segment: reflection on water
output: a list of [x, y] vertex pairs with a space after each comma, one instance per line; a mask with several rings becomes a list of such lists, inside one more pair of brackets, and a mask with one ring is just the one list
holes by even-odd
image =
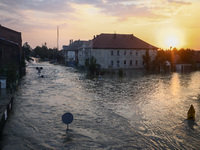
[[173, 77], [172, 75], [171, 83], [171, 87], [170, 85], [171, 89], [171, 93], [173, 96], [174, 97], [180, 98], [181, 93], [179, 92], [181, 92], [180, 89], [181, 88], [180, 83], [179, 74], [178, 73], [174, 73]]
[[[200, 132], [199, 123], [199, 114], [200, 102], [198, 98], [200, 91], [200, 72], [196, 72], [184, 74], [175, 73], [167, 74], [148, 74], [143, 71], [127, 71], [125, 77], [121, 78], [114, 74], [104, 75], [101, 80], [89, 77], [83, 72], [79, 72], [75, 69], [57, 65], [53, 65], [46, 62], [29, 63], [27, 70], [28, 70], [27, 76], [23, 78], [22, 82], [15, 95], [14, 108], [10, 118], [7, 123], [2, 136], [1, 147], [4, 149], [199, 149]], [[62, 122], [61, 117], [65, 112], [70, 112], [74, 115], [74, 120], [69, 126], [70, 130], [66, 132], [67, 127]], [[187, 111], [192, 103], [196, 111], [196, 121], [192, 122], [185, 120], [187, 116]], [[41, 79], [37, 73], [36, 67], [43, 67], [41, 74], [45, 77]]]

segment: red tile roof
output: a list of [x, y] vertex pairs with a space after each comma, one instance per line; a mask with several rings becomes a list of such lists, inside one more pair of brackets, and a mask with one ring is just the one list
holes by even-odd
[[93, 46], [91, 46], [95, 49], [156, 49], [154, 50], [158, 49], [158, 48], [145, 42], [142, 40], [134, 36], [132, 35], [134, 34], [99, 34], [101, 35], [97, 35], [93, 40]]

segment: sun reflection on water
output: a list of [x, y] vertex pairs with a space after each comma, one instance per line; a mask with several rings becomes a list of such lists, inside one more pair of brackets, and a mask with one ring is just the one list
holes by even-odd
[[176, 97], [176, 99], [180, 97], [180, 90], [181, 86], [180, 85], [180, 81], [179, 74], [178, 73], [174, 73], [171, 80], [171, 84], [170, 88], [171, 94], [172, 94], [175, 99]]

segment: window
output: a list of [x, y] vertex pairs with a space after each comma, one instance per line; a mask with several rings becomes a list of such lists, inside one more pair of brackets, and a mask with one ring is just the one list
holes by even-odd
[[126, 60], [124, 60], [124, 65], [126, 65]]
[[138, 51], [136, 51], [136, 55], [138, 55]]
[[138, 65], [138, 61], [136, 59], [135, 64]]
[[124, 52], [124, 55], [126, 55], [126, 49]]
[[113, 60], [112, 62], [111, 60], [111, 66], [115, 65], [114, 64]]
[[119, 49], [117, 52], [117, 55], [119, 55]]
[[130, 60], [130, 66], [132, 66], [132, 60]]
[[113, 49], [111, 52], [111, 56], [113, 56]]
[[130, 51], [130, 55], [132, 55], [132, 51]]
[[117, 67], [120, 67], [120, 61], [117, 61]]

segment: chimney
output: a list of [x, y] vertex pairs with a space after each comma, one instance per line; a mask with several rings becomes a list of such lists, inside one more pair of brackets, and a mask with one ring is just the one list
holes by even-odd
[[70, 45], [73, 44], [73, 39], [70, 39]]

